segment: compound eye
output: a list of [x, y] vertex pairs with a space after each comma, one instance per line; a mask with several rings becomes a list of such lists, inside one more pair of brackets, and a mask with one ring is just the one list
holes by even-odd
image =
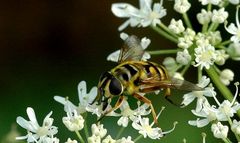
[[122, 93], [123, 89], [122, 85], [119, 80], [113, 77], [110, 82], [109, 86], [109, 90], [112, 95], [120, 95]]

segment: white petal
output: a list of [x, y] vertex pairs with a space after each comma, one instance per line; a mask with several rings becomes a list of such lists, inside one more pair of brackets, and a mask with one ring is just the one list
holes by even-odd
[[33, 130], [31, 124], [26, 120], [22, 117], [18, 116], [16, 120], [16, 121], [21, 127], [26, 129], [27, 130], [32, 131]]
[[193, 100], [197, 97], [192, 94], [194, 93], [189, 93], [187, 94], [186, 94], [183, 96], [184, 100], [182, 102], [183, 105], [189, 105], [192, 101], [193, 103]]
[[120, 38], [125, 41], [129, 36], [127, 36], [129, 35], [123, 32], [120, 33]]
[[86, 86], [86, 82], [85, 81], [81, 81], [78, 85], [78, 92], [80, 104], [84, 99], [83, 98], [85, 97], [87, 93], [86, 89], [87, 87]]
[[151, 42], [151, 40], [145, 37], [141, 39], [141, 45], [143, 49], [146, 49], [149, 45]]
[[117, 16], [118, 17], [130, 17], [131, 15], [135, 15], [136, 13], [136, 16], [139, 12], [139, 10], [133, 6], [129, 4], [125, 3], [114, 3], [116, 4], [112, 4], [111, 11], [112, 9], [113, 14]]
[[54, 96], [54, 100], [64, 105], [68, 102], [67, 101], [66, 98], [59, 96]]
[[88, 95], [88, 100], [87, 101], [88, 103], [92, 103], [95, 98], [96, 98], [97, 94], [97, 87], [93, 87], [90, 91]]
[[110, 54], [107, 58], [108, 62], [109, 61], [117, 62], [120, 54], [120, 50], [118, 50]]
[[35, 127], [36, 125], [36, 128], [40, 126], [39, 125], [37, 121], [35, 113], [33, 109], [34, 108], [28, 107], [27, 109], [27, 113], [30, 120], [32, 122]]

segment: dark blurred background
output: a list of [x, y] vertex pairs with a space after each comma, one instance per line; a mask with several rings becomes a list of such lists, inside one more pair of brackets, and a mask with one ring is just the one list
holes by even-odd
[[[82, 0], [53, 0], [49, 1], [45, 0], [38, 1], [26, 0], [18, 1], [14, 0], [0, 1], [0, 91], [1, 95], [0, 104], [0, 139], [4, 137], [10, 130], [12, 125], [15, 121], [17, 116], [22, 116], [26, 118], [26, 108], [29, 106], [34, 108], [38, 119], [41, 124], [44, 117], [52, 110], [55, 125], [59, 126], [59, 137], [65, 141], [68, 135], [67, 129], [61, 124], [61, 118], [64, 114], [62, 106], [53, 100], [54, 95], [68, 96], [78, 104], [77, 91], [77, 85], [82, 80], [87, 80], [88, 89], [97, 84], [99, 76], [102, 72], [109, 69], [116, 64], [106, 61], [107, 55], [117, 49], [122, 45], [122, 41], [119, 37], [118, 27], [124, 20], [117, 19], [111, 12], [111, 4], [117, 1], [111, 0], [105, 0], [101, 1], [97, 0], [92, 1]], [[164, 138], [161, 142], [167, 142], [176, 141], [181, 142], [184, 137], [190, 142], [201, 142], [201, 132], [205, 132], [210, 128], [197, 129], [186, 124], [188, 119], [196, 119], [190, 113], [191, 106], [186, 109], [180, 109], [168, 103], [161, 97], [153, 97], [160, 103], [158, 109], [163, 105], [167, 106], [160, 120], [166, 130], [170, 129], [174, 121], [179, 121], [179, 126], [176, 131]], [[160, 47], [165, 48], [171, 48], [175, 46], [166, 40], [158, 37], [156, 33], [147, 28], [143, 29], [135, 29], [129, 28], [125, 31], [129, 34], [135, 34], [141, 37], [148, 36], [152, 41], [151, 48], [156, 49]], [[169, 13], [163, 20], [168, 24], [173, 14]], [[164, 3], [165, 6], [170, 6], [174, 3], [169, 1]], [[138, 7], [138, 0], [130, 2]], [[207, 138], [209, 141], [213, 138], [210, 132]], [[24, 136], [25, 130], [17, 128]], [[157, 62], [161, 63], [161, 59], [152, 58]], [[107, 118], [105, 122], [111, 122]], [[111, 125], [108, 125], [111, 131]]]

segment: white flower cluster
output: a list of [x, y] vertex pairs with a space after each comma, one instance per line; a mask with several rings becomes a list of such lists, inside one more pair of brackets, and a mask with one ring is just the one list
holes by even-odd
[[[198, 99], [197, 106], [195, 110], [192, 110], [192, 113], [196, 116], [201, 118], [197, 118], [197, 120], [189, 121], [189, 124], [195, 126], [200, 127], [198, 128], [203, 127], [210, 123], [212, 123], [212, 124], [211, 128], [213, 133], [216, 138], [226, 139], [227, 137], [228, 132], [229, 128], [227, 125], [222, 125], [222, 123], [220, 122], [226, 121], [230, 121], [234, 116], [240, 108], [240, 104], [238, 103], [236, 99], [239, 93], [238, 92], [238, 87], [239, 83], [235, 83], [236, 88], [236, 92], [234, 97], [232, 101], [231, 102], [228, 100], [224, 100], [221, 104], [216, 97], [216, 94], [213, 90], [208, 93], [212, 95], [207, 97], [212, 97], [213, 97], [217, 104], [217, 106], [213, 105], [210, 105], [210, 104], [206, 98], [206, 97], [197, 95], [192, 93], [191, 96], [186, 94], [185, 97], [185, 102], [188, 101], [187, 103], [188, 103], [192, 100], [197, 97]], [[232, 131], [239, 135], [240, 135], [238, 131], [240, 129], [238, 121], [234, 119], [234, 123], [231, 124]], [[182, 103], [185, 104], [187, 104], [186, 103]], [[203, 91], [198, 91], [201, 92]]]
[[[225, 142], [231, 142], [228, 136], [230, 129], [234, 134], [238, 142], [240, 142], [240, 120], [233, 117], [237, 116], [240, 117], [239, 111], [240, 105], [237, 100], [238, 92], [238, 82], [236, 85], [236, 91], [233, 96], [228, 87], [234, 79], [234, 72], [228, 68], [222, 68], [221, 66], [225, 65], [228, 59], [240, 61], [240, 32], [239, 11], [240, 5], [237, 6], [240, 2], [239, 0], [199, 0], [198, 4], [203, 8], [196, 14], [196, 18], [202, 29], [195, 30], [196, 26], [192, 24], [188, 16], [188, 12], [192, 7], [192, 1], [186, 0], [174, 0], [173, 10], [182, 15], [182, 19], [171, 19], [167, 27], [161, 19], [167, 15], [167, 10], [163, 7], [163, 0], [155, 3], [151, 0], [139, 0], [139, 8], [127, 3], [113, 3], [111, 9], [114, 15], [120, 18], [128, 18], [118, 29], [120, 32], [128, 27], [150, 27], [159, 34], [177, 45], [174, 49], [161, 49], [157, 51], [148, 51], [143, 54], [142, 60], [146, 61], [150, 59], [151, 55], [176, 54], [175, 58], [171, 57], [166, 57], [163, 62], [171, 77], [166, 83], [168, 88], [170, 80], [172, 88], [175, 84], [173, 79], [177, 78], [184, 83], [184, 74], [191, 66], [197, 69], [198, 83], [192, 92], [184, 94], [182, 103], [183, 107], [187, 106], [196, 99], [196, 108], [191, 111], [198, 119], [188, 121], [189, 124], [201, 128], [211, 123], [211, 130], [215, 138], [221, 139]], [[102, 103], [93, 102], [97, 95], [98, 89], [94, 87], [87, 93], [86, 81], [81, 81], [78, 86], [78, 93], [79, 101], [77, 105], [73, 103], [66, 97], [55, 96], [54, 99], [58, 102], [64, 105], [64, 110], [67, 114], [62, 119], [62, 121], [69, 131], [76, 133], [80, 142], [97, 143], [134, 143], [139, 138], [133, 139], [131, 136], [114, 139], [104, 127], [104, 125], [100, 122], [104, 115], [118, 118], [116, 125], [126, 128], [131, 127], [137, 131], [141, 137], [157, 140], [174, 130], [176, 123], [174, 123], [174, 127], [170, 130], [165, 132], [153, 122], [151, 124], [148, 117], [151, 112], [150, 105], [137, 103], [136, 109], [132, 109], [129, 104], [127, 98], [124, 98], [118, 110], [111, 111], [114, 107], [108, 104], [105, 110]], [[55, 137], [58, 131], [57, 127], [53, 126], [53, 118], [50, 117], [52, 113], [51, 111], [44, 119], [42, 126], [38, 124], [34, 110], [30, 106], [27, 110], [29, 121], [21, 117], [17, 117], [17, 123], [22, 127], [27, 130], [27, 135], [18, 137], [16, 139], [26, 139], [28, 143], [58, 143], [59, 139]], [[91, 125], [91, 136], [88, 135], [87, 122], [85, 118], [87, 114], [94, 116], [100, 121]], [[119, 62], [120, 49], [107, 56], [107, 61]], [[228, 6], [236, 7], [236, 9], [235, 22], [228, 22], [229, 17]], [[139, 43], [144, 50], [150, 45], [151, 40], [145, 37]], [[120, 33], [121, 40], [126, 40], [129, 36], [125, 33]], [[68, 138], [66, 143], [77, 143], [77, 140], [73, 140]], [[214, 105], [209, 102], [210, 97], [217, 103]], [[190, 87], [184, 87], [176, 85], [176, 88], [184, 88], [189, 90]], [[85, 137], [81, 137], [82, 129], [86, 133]], [[219, 102], [220, 96], [224, 96], [225, 100]], [[230, 38], [226, 38], [226, 33], [231, 35]], [[215, 89], [219, 89], [220, 93], [216, 94]], [[203, 135], [203, 142], [205, 142], [206, 135]], [[158, 119], [163, 108], [157, 116]], [[204, 72], [208, 76], [202, 76]]]
[[113, 139], [111, 135], [107, 135], [107, 131], [103, 126], [103, 124], [97, 124], [99, 125], [93, 124], [92, 125], [91, 130], [92, 132], [92, 136], [88, 137], [88, 143], [135, 143], [132, 140], [131, 136], [126, 137], [128, 138], [123, 137], [120, 139]]

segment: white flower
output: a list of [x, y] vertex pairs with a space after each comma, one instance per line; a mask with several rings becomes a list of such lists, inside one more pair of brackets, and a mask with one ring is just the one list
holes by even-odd
[[212, 15], [212, 22], [216, 23], [220, 23], [218, 24], [223, 23], [225, 23], [223, 22], [227, 19], [228, 15], [228, 12], [225, 11], [225, 8], [220, 8], [222, 9], [216, 10], [214, 8]]
[[230, 102], [229, 100], [225, 100], [220, 104], [218, 100], [215, 96], [214, 94], [213, 98], [214, 96], [214, 99], [219, 106], [218, 111], [219, 109], [219, 112], [217, 116], [218, 120], [221, 121], [228, 121], [229, 118], [234, 116], [235, 112], [236, 114], [237, 112], [240, 108], [240, 104], [236, 101], [236, 99], [238, 95], [238, 87], [239, 83], [237, 83], [239, 82], [235, 83], [236, 90], [233, 100]]
[[140, 106], [140, 102], [138, 102], [139, 104], [138, 103], [138, 108], [134, 110], [131, 109], [127, 101], [125, 100], [124, 100], [120, 108], [121, 112], [121, 116], [122, 115], [117, 122], [118, 125], [120, 126], [127, 127], [129, 122], [129, 119], [133, 121], [134, 121], [139, 117], [137, 116], [142, 116], [147, 115], [152, 111], [150, 110], [147, 111], [147, 109], [150, 107], [146, 104], [144, 104]]
[[197, 116], [197, 117], [201, 117], [201, 119], [199, 118], [196, 119], [198, 120], [192, 120], [188, 121], [189, 124], [193, 126], [195, 126], [199, 128], [206, 126], [208, 124], [213, 121], [217, 120], [217, 116], [219, 112], [219, 111], [216, 107], [212, 105], [212, 106], [209, 104], [207, 100], [205, 100], [202, 106], [202, 109], [200, 110], [191, 110], [193, 114]]
[[234, 78], [234, 74], [232, 70], [228, 69], [223, 69], [225, 70], [221, 71], [220, 75], [220, 79], [224, 85], [229, 85], [230, 83], [231, 80], [232, 82]]
[[226, 51], [227, 51], [227, 52], [232, 59], [238, 61], [240, 60], [240, 43], [233, 43], [231, 44], [230, 44]]
[[101, 143], [101, 137], [99, 136], [97, 136], [93, 134], [90, 138], [89, 136], [87, 140], [88, 140], [88, 143]]
[[161, 23], [160, 19], [166, 15], [166, 8], [165, 10], [162, 6], [162, 0], [159, 2], [161, 3], [154, 3], [152, 9], [152, 0], [139, 0], [140, 4], [140, 9], [138, 9], [135, 7], [127, 3], [113, 3], [111, 9], [114, 15], [121, 18], [129, 18], [128, 20], [121, 25], [118, 29], [121, 31], [127, 27], [129, 25], [132, 27], [137, 27], [135, 26], [142, 27], [146, 27], [151, 25], [156, 26], [156, 25]]
[[67, 113], [67, 117], [63, 117], [62, 120], [64, 124], [69, 130], [73, 132], [74, 131], [78, 131], [82, 129], [83, 129], [84, 125], [84, 120], [82, 116], [78, 113], [77, 112], [76, 110], [72, 110], [70, 107], [69, 110]]
[[222, 1], [220, 0], [198, 0], [200, 1], [202, 5], [213, 4], [213, 5], [217, 5]]
[[185, 13], [190, 9], [191, 5], [188, 1], [189, 0], [175, 0], [174, 6], [174, 10], [180, 13]]
[[68, 140], [64, 143], [79, 143], [75, 140], [71, 140], [69, 137]]
[[191, 56], [188, 51], [189, 50], [185, 49], [182, 51], [177, 52], [177, 54], [176, 61], [181, 64], [183, 65], [187, 65], [191, 60]]
[[175, 71], [175, 70], [178, 66], [174, 58], [172, 57], [166, 57], [163, 62], [163, 64], [169, 72], [174, 71]]
[[194, 38], [196, 34], [195, 31], [191, 30], [193, 29], [187, 28], [183, 33], [183, 37], [179, 37], [178, 40], [178, 47], [185, 49], [190, 47], [193, 43]]
[[41, 142], [40, 140], [39, 143], [59, 143], [60, 142], [58, 138], [54, 137], [48, 137], [44, 138]]
[[126, 138], [124, 137], [116, 141], [116, 143], [134, 143], [131, 138], [131, 136], [129, 136]]
[[237, 114], [237, 112], [240, 108], [240, 104], [238, 102], [232, 103], [234, 102], [230, 103], [228, 100], [224, 100], [220, 106], [219, 109], [220, 112], [218, 116], [218, 120], [223, 121], [227, 121], [229, 117], [233, 117], [236, 112]]
[[238, 0], [229, 0], [229, 2], [236, 5], [239, 4], [240, 1]]
[[181, 19], [176, 21], [175, 19], [172, 19], [169, 26], [168, 27], [170, 30], [176, 34], [178, 34], [182, 33], [185, 29], [183, 25], [183, 23]]
[[87, 91], [86, 83], [85, 81], [81, 81], [78, 85], [78, 89], [79, 103], [78, 107], [76, 106], [71, 102], [67, 99], [63, 97], [58, 96], [54, 96], [54, 99], [58, 102], [64, 105], [65, 111], [66, 112], [67, 112], [66, 109], [67, 106], [78, 111], [78, 113], [82, 114], [82, 113], [86, 112], [86, 107], [91, 104], [97, 95], [97, 87], [93, 87], [88, 94]]
[[222, 40], [220, 31], [216, 31], [212, 32], [212, 31], [208, 33], [207, 37], [211, 45], [215, 45], [219, 44]]
[[210, 42], [207, 36], [208, 35], [206, 35], [202, 33], [198, 33], [195, 37], [197, 47], [198, 46], [202, 46], [203, 47], [208, 46]]
[[228, 126], [225, 126], [220, 123], [222, 122], [217, 122], [217, 124], [213, 123], [215, 124], [212, 124], [211, 129], [212, 133], [213, 131], [214, 137], [223, 139], [227, 138], [228, 130], [229, 130]]
[[98, 136], [101, 138], [103, 138], [107, 133], [107, 129], [103, 128], [103, 124], [95, 125], [97, 124], [92, 124], [91, 129], [93, 135]]
[[161, 136], [162, 138], [163, 134], [161, 128], [157, 127], [156, 128], [152, 128], [153, 124], [149, 125], [149, 118], [140, 118], [140, 115], [139, 118], [137, 122], [133, 122], [132, 125], [134, 129], [139, 130], [139, 133], [142, 134], [145, 139], [147, 136], [152, 139], [160, 139]]
[[238, 121], [235, 119], [234, 118], [232, 125], [231, 126], [231, 130], [235, 133], [239, 135], [240, 135], [240, 121]]
[[189, 93], [185, 94], [184, 94], [182, 103], [181, 104], [185, 106], [189, 105], [196, 97], [197, 99], [196, 113], [197, 112], [198, 112], [204, 107], [202, 107], [204, 102], [207, 101], [206, 97], [204, 96], [211, 97], [217, 93], [215, 92], [213, 87], [206, 87], [209, 85], [210, 81], [210, 79], [205, 76], [204, 75], [197, 85], [198, 86], [204, 89], [201, 91], [193, 91]]
[[113, 138], [109, 135], [104, 139], [103, 138], [102, 143], [116, 143], [116, 140], [112, 139]]
[[97, 87], [94, 86], [94, 88], [93, 86], [89, 93], [87, 93], [87, 86], [85, 81], [81, 81], [78, 85], [78, 90], [79, 102], [79, 106], [78, 106], [80, 113], [84, 113], [86, 111], [86, 107], [93, 102], [93, 101], [97, 95]]
[[27, 110], [27, 114], [30, 121], [25, 120], [23, 117], [19, 116], [17, 117], [16, 122], [22, 127], [27, 130], [28, 134], [26, 136], [16, 137], [17, 140], [27, 139], [27, 141], [28, 143], [33, 142], [41, 142], [45, 140], [53, 139], [53, 136], [58, 132], [57, 127], [53, 126], [52, 127], [53, 122], [53, 118], [50, 118], [52, 112], [51, 112], [44, 118], [42, 126], [40, 126], [36, 118], [36, 116], [34, 110], [30, 107], [28, 107]]
[[217, 55], [215, 51], [215, 48], [213, 46], [209, 45], [207, 46], [199, 46], [196, 48], [195, 49], [195, 53], [196, 59], [195, 57], [196, 64], [194, 66], [198, 67], [199, 65], [201, 69], [204, 67], [207, 69], [209, 69], [211, 64], [212, 66], [215, 61], [217, 57]]
[[217, 57], [216, 58], [215, 63], [219, 65], [224, 65], [226, 60], [228, 59], [229, 55], [225, 53], [227, 52], [224, 50], [216, 50]]
[[188, 37], [184, 36], [185, 37], [179, 37], [178, 40], [178, 47], [185, 49], [189, 48], [193, 43], [192, 40], [191, 41]]
[[181, 73], [177, 72], [175, 72], [173, 76], [173, 78], [180, 79], [180, 80], [184, 80], [184, 78]]
[[197, 19], [199, 23], [203, 25], [204, 24], [208, 24], [210, 22], [212, 15], [211, 11], [207, 11], [204, 9], [202, 9], [200, 14], [199, 12], [197, 15]]
[[[109, 55], [108, 54], [107, 61], [118, 62], [118, 59], [120, 54], [120, 50], [116, 50], [118, 51], [115, 51]], [[151, 42], [151, 40], [145, 37], [141, 39], [141, 45], [144, 50], [148, 47]], [[145, 61], [151, 58], [150, 54], [146, 52], [144, 52], [142, 59], [143, 60]], [[122, 40], [126, 40], [129, 36], [125, 33], [121, 33], [120, 36]]]
[[236, 26], [234, 23], [230, 23], [230, 24], [227, 28], [226, 25], [228, 23], [225, 23], [225, 28], [229, 33], [233, 35], [231, 38], [231, 42], [232, 41], [235, 43], [239, 43], [240, 41], [240, 25], [238, 15], [239, 17], [239, 7], [238, 5], [236, 12], [235, 18], [236, 22]]

